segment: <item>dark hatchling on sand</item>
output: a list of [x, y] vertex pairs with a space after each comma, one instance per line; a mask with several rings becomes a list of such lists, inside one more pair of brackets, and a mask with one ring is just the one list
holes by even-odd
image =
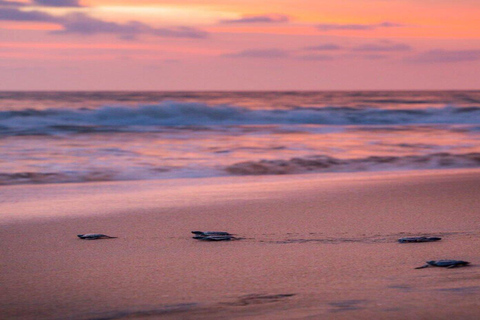
[[204, 241], [224, 241], [237, 240], [239, 239], [235, 237], [231, 234], [227, 232], [215, 231], [207, 231], [205, 232], [201, 231], [190, 231], [196, 236], [193, 236], [193, 239]]
[[437, 260], [435, 261], [427, 261], [425, 265], [416, 268], [414, 269], [419, 269], [426, 268], [431, 266], [436, 267], [453, 268], [465, 266], [468, 266], [470, 263], [466, 261], [456, 260]]
[[80, 239], [87, 240], [108, 239], [111, 239], [116, 238], [118, 237], [114, 237], [103, 234], [93, 233], [89, 233], [91, 234], [81, 234], [77, 235]]
[[406, 237], [398, 239], [398, 242], [403, 243], [412, 243], [431, 242], [438, 241], [442, 239], [443, 238], [437, 237], [426, 237], [423, 236], [419, 237]]

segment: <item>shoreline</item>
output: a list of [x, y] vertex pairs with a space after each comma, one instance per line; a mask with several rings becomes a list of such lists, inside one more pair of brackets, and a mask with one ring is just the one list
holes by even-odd
[[[123, 215], [139, 207], [135, 202], [140, 197], [143, 201], [141, 209], [176, 208], [199, 204], [206, 205], [223, 201], [239, 201], [263, 198], [268, 199], [277, 197], [278, 193], [311, 193], [313, 188], [319, 188], [331, 190], [338, 187], [342, 188], [375, 182], [386, 184], [390, 181], [406, 181], [424, 178], [438, 180], [450, 179], [448, 177], [460, 178], [475, 174], [480, 174], [480, 168], [457, 168], [451, 169], [405, 170], [364, 172], [336, 172], [275, 175], [255, 175], [165, 179], [149, 180], [101, 181], [39, 184], [0, 185], [0, 191], [3, 199], [0, 203], [0, 224], [25, 223], [36, 220], [109, 215]], [[86, 201], [90, 204], [88, 209], [82, 203]], [[57, 202], [55, 206], [49, 205], [53, 202]], [[23, 214], [17, 215], [18, 210]], [[158, 193], [163, 194], [160, 199]]]
[[[7, 257], [1, 266], [1, 281], [4, 287], [0, 302], [5, 319], [119, 319], [127, 318], [170, 319], [407, 319], [411, 318], [442, 319], [460, 318], [475, 319], [479, 318], [480, 269], [480, 170], [457, 169], [451, 170], [274, 176], [130, 182], [0, 187], [4, 200], [0, 204], [1, 212], [10, 212], [10, 218], [1, 220], [2, 257]], [[190, 230], [229, 231], [245, 238], [240, 241], [209, 243], [191, 239]], [[441, 268], [414, 269], [426, 260], [457, 259], [470, 261], [473, 266], [449, 270]], [[442, 236], [438, 243], [398, 244], [397, 238], [414, 235]], [[77, 239], [76, 234], [97, 232], [120, 237], [111, 240], [84, 241]], [[28, 215], [26, 220], [11, 220], [13, 209]]]

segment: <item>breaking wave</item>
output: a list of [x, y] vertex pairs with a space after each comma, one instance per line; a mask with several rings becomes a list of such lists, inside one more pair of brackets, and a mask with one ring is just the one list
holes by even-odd
[[97, 182], [104, 181], [117, 181], [140, 180], [145, 180], [149, 179], [162, 178], [162, 173], [169, 171], [169, 168], [151, 168], [150, 169], [142, 168], [123, 170], [119, 168], [115, 169], [109, 168], [99, 168], [88, 170], [82, 170], [76, 171], [68, 170], [55, 172], [51, 171], [45, 172], [26, 172], [4, 173], [0, 172], [0, 185], [29, 184], [40, 184], [63, 183]]
[[[436, 153], [428, 155], [394, 156], [372, 156], [363, 158], [343, 159], [322, 155], [299, 158], [292, 158], [288, 160], [265, 160], [241, 162], [221, 168], [200, 168], [195, 172], [188, 172], [185, 177], [221, 176], [230, 175], [278, 175], [291, 174], [341, 172], [382, 171], [463, 168], [473, 168], [480, 167], [480, 153], [453, 154], [449, 153]], [[0, 173], [0, 185], [61, 183], [78, 182], [133, 180], [165, 179], [183, 177], [182, 172], [185, 168], [174, 168], [158, 167], [153, 169], [141, 168], [131, 169], [127, 171], [119, 169], [96, 169], [80, 171], [48, 172], [30, 172]]]
[[256, 109], [227, 105], [218, 105], [212, 106], [202, 103], [167, 101], [158, 104], [142, 105], [136, 107], [118, 106], [106, 106], [94, 109], [54, 109], [40, 110], [28, 109], [0, 112], [0, 135], [47, 135], [77, 133], [104, 132], [142, 132], [159, 131], [162, 127], [185, 126], [275, 125], [297, 125], [308, 124], [331, 125], [397, 125], [420, 124], [480, 124], [480, 107], [461, 107], [447, 106], [440, 108], [408, 109], [391, 109], [340, 107], [293, 107], [285, 109]]
[[393, 170], [443, 169], [450, 168], [469, 168], [480, 167], [480, 153], [455, 154], [445, 153], [436, 153], [428, 155], [394, 156], [372, 156], [364, 158], [344, 159], [340, 159], [328, 156], [313, 156], [301, 158], [292, 158], [288, 160], [267, 160], [240, 162], [229, 166], [225, 169], [228, 173], [236, 175], [265, 175], [294, 174], [312, 172], [347, 172], [370, 171]]

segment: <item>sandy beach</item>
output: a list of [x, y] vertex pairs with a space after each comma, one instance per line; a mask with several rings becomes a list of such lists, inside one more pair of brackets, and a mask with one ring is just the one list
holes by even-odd
[[[340, 319], [480, 319], [480, 169], [459, 169], [403, 172], [349, 173], [117, 182], [4, 186], [0, 187], [1, 286], [0, 309], [2, 319]], [[191, 239], [191, 230], [228, 231], [245, 239], [226, 242], [204, 242]], [[415, 269], [427, 260], [454, 259], [471, 261], [470, 267], [452, 269], [438, 268]], [[417, 236], [440, 236], [443, 240], [433, 243], [399, 244], [398, 237]], [[117, 239], [91, 241], [79, 240], [76, 235], [95, 232], [116, 236]]]

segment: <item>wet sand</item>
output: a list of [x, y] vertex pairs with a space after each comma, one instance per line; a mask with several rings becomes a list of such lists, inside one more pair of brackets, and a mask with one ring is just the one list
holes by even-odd
[[[220, 178], [164, 181], [68, 184], [0, 187], [1, 286], [0, 305], [2, 319], [362, 319], [480, 319], [480, 170], [448, 170], [387, 173], [357, 173], [259, 177]], [[202, 242], [191, 239], [190, 230], [228, 231], [245, 238], [239, 241], [221, 242]], [[471, 261], [472, 266], [454, 269], [430, 268], [414, 270], [427, 260], [456, 259]], [[399, 244], [397, 238], [416, 235], [441, 236], [441, 241], [430, 243]], [[78, 240], [76, 234], [98, 232], [120, 237], [116, 239], [90, 241]]]

